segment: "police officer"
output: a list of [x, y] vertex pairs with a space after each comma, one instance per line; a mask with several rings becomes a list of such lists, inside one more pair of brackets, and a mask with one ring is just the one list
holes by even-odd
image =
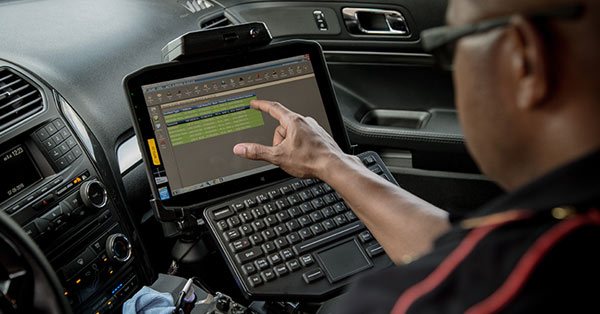
[[600, 2], [596, 0], [451, 0], [447, 12], [448, 25], [422, 34], [424, 45], [449, 66], [453, 62], [456, 104], [468, 149], [483, 172], [507, 191], [505, 195], [451, 225], [446, 212], [393, 185], [367, 170], [356, 157], [344, 154], [332, 139], [312, 118], [299, 115], [277, 103], [266, 101], [252, 101], [252, 107], [270, 114], [281, 123], [275, 131], [272, 147], [245, 142], [234, 146], [234, 153], [245, 158], [267, 160], [295, 176], [320, 178], [330, 184], [347, 202], [398, 266], [359, 280], [350, 290], [338, 309], [340, 313], [410, 313], [573, 312], [583, 309], [587, 312], [598, 312], [597, 286], [600, 281], [600, 261], [598, 244], [600, 237], [600, 160]]

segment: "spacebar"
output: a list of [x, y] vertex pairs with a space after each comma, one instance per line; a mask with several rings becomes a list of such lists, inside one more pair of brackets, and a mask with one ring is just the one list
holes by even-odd
[[356, 221], [333, 231], [314, 238], [310, 240], [300, 243], [294, 246], [293, 249], [297, 255], [299, 255], [312, 250], [318, 247], [332, 242], [345, 237], [356, 232], [366, 228], [361, 221]]

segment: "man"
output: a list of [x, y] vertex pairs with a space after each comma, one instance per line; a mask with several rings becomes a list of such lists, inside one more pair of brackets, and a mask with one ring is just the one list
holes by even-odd
[[[575, 2], [566, 0], [450, 0], [447, 14], [449, 27], [423, 35], [423, 41], [441, 51], [454, 52], [447, 61], [453, 61], [456, 102], [468, 149], [484, 173], [506, 189], [507, 194], [452, 225], [444, 211], [381, 179], [364, 168], [357, 158], [344, 154], [322, 128], [311, 118], [298, 115], [279, 104], [266, 101], [253, 101], [252, 107], [268, 113], [281, 123], [275, 131], [272, 147], [249, 143], [237, 144], [233, 153], [248, 158], [270, 161], [296, 177], [319, 177], [337, 190], [399, 266], [360, 280], [350, 290], [348, 296], [338, 309], [340, 313], [424, 313], [551, 312], [598, 311], [595, 288], [600, 280], [600, 260], [597, 247], [600, 237], [600, 215], [596, 209], [600, 204], [600, 61], [597, 51], [600, 47], [600, 1], [591, 0]], [[477, 25], [468, 31], [455, 32], [464, 25]]]

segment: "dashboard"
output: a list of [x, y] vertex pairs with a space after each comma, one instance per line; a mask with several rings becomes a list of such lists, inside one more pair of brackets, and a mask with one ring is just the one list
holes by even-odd
[[[417, 160], [416, 156], [430, 156], [432, 144], [448, 154], [465, 155], [462, 136], [453, 109], [450, 75], [432, 69], [433, 59], [420, 50], [419, 30], [442, 24], [446, 0], [319, 1], [145, 0], [53, 1], [17, 0], [0, 3], [0, 153], [0, 168], [3, 178], [0, 188], [0, 209], [11, 216], [36, 241], [57, 273], [73, 309], [78, 313], [109, 313], [118, 311], [123, 302], [144, 285], [151, 284], [164, 269], [157, 267], [156, 256], [168, 255], [168, 244], [154, 246], [148, 235], [176, 233], [156, 226], [149, 204], [150, 193], [122, 86], [122, 78], [139, 68], [161, 62], [161, 47], [186, 32], [252, 21], [265, 21], [275, 41], [296, 38], [316, 40], [323, 46], [352, 143], [383, 150], [401, 147], [406, 150], [383, 155], [385, 161], [397, 166], [408, 160], [404, 152], [412, 150], [414, 164], [424, 164], [427, 170], [448, 170], [448, 164], [457, 165], [457, 171], [466, 172], [468, 162], [454, 162], [431, 166], [428, 157]], [[396, 108], [398, 95], [386, 96], [389, 84], [402, 83], [402, 108]], [[400, 65], [411, 79], [380, 69]], [[398, 130], [386, 143], [371, 140], [378, 134], [385, 134]], [[483, 180], [476, 171], [458, 176], [462, 180]], [[440, 91], [434, 95], [422, 86], [424, 81]], [[376, 83], [382, 80], [390, 80], [382, 86]], [[369, 99], [374, 93], [383, 99]], [[392, 109], [396, 115], [385, 115]]]

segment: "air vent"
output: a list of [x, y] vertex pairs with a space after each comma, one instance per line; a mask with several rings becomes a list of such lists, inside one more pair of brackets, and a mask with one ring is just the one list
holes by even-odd
[[43, 103], [40, 91], [19, 74], [11, 69], [3, 67], [0, 70], [0, 131], [1, 131], [39, 112], [43, 109]]
[[233, 24], [228, 18], [221, 14], [216, 17], [201, 23], [200, 27], [202, 30], [228, 26]]

